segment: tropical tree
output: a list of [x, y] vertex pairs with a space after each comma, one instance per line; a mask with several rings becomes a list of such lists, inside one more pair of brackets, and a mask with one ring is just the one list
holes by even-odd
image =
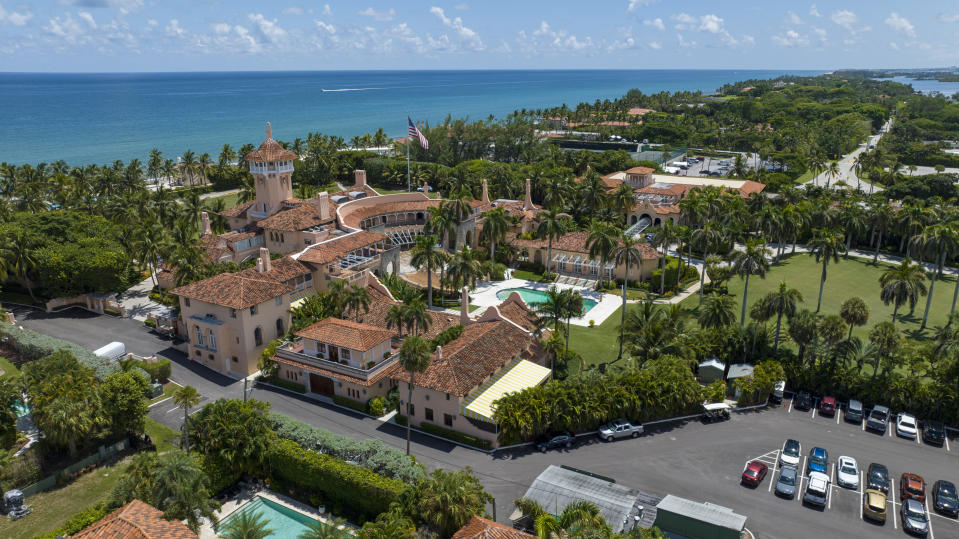
[[708, 222], [700, 228], [693, 229], [690, 236], [691, 242], [703, 252], [703, 258], [704, 262], [700, 285], [699, 303], [702, 305], [704, 294], [706, 271], [706, 262], [710, 257], [711, 250], [721, 241], [722, 237], [720, 229], [713, 222]]
[[570, 328], [571, 318], [575, 316], [580, 316], [583, 311], [583, 299], [581, 294], [576, 289], [565, 289], [560, 294], [563, 313], [566, 320], [566, 327], [564, 335], [565, 339], [564, 362], [568, 362]]
[[613, 253], [616, 265], [623, 265], [625, 269], [624, 279], [622, 289], [622, 298], [620, 336], [620, 342], [619, 351], [617, 359], [622, 358], [623, 346], [623, 337], [622, 332], [624, 325], [626, 313], [627, 299], [627, 286], [629, 282], [630, 272], [634, 259], [637, 266], [641, 264], [641, 255], [640, 250], [636, 247], [641, 243], [634, 235], [622, 233], [619, 239], [618, 247]]
[[485, 506], [494, 500], [484, 489], [470, 467], [461, 470], [448, 471], [441, 469], [434, 470], [430, 475], [408, 491], [404, 497], [404, 502], [409, 508], [408, 513], [413, 514], [431, 530], [443, 537], [450, 537], [459, 529], [466, 525], [474, 515], [486, 515]]
[[351, 285], [347, 291], [345, 301], [348, 311], [352, 311], [355, 316], [355, 320], [359, 323], [359, 317], [361, 309], [368, 314], [371, 302], [371, 298], [365, 287], [357, 285]]
[[541, 212], [538, 217], [539, 221], [537, 228], [537, 236], [541, 239], [547, 240], [547, 253], [546, 268], [547, 274], [552, 273], [552, 249], [553, 241], [565, 234], [568, 228], [567, 222], [568, 218], [566, 214], [562, 213], [556, 208], [552, 208], [545, 212]]
[[297, 539], [349, 539], [353, 537], [346, 529], [347, 520], [340, 518], [336, 518], [326, 524], [318, 521], [313, 521], [306, 524], [308, 529], [297, 536]]
[[594, 222], [591, 226], [587, 238], [586, 245], [589, 251], [589, 256], [594, 259], [598, 257], [600, 261], [599, 276], [597, 280], [596, 289], [600, 290], [606, 276], [606, 261], [612, 257], [618, 246], [619, 230], [613, 225], [603, 222]]
[[767, 294], [762, 300], [765, 309], [767, 309], [770, 315], [776, 316], [776, 328], [774, 349], [774, 353], [778, 354], [778, 348], [780, 340], [781, 323], [784, 315], [789, 320], [795, 315], [798, 304], [803, 302], [802, 294], [797, 289], [789, 288], [785, 282], [780, 282], [778, 288], [774, 291]]
[[714, 292], [707, 296], [705, 300], [699, 309], [698, 317], [698, 321], [701, 327], [705, 329], [726, 327], [732, 325], [735, 321], [735, 301], [732, 296], [724, 295], [720, 295]]
[[504, 207], [497, 207], [483, 214], [484, 222], [481, 234], [490, 243], [490, 260], [495, 263], [496, 259], [496, 244], [504, 240], [510, 225], [510, 219]]
[[174, 392], [172, 398], [175, 405], [184, 411], [183, 431], [184, 429], [183, 438], [185, 452], [190, 453], [189, 436], [189, 411], [201, 401], [201, 394], [193, 387], [188, 385], [179, 387]]
[[238, 515], [232, 517], [229, 522], [225, 525], [218, 536], [223, 539], [262, 539], [267, 537], [273, 535], [275, 530], [268, 528], [269, 520], [264, 518], [262, 512], [246, 510], [240, 510]]
[[477, 279], [483, 275], [482, 267], [478, 252], [464, 245], [453, 257], [447, 269], [449, 279], [455, 288], [462, 286], [474, 289]]
[[818, 335], [818, 316], [814, 313], [806, 309], [800, 309], [789, 321], [788, 334], [799, 347], [798, 358], [801, 365], [804, 359], [806, 349], [814, 342]]
[[424, 372], [429, 367], [431, 351], [428, 341], [420, 337], [413, 335], [404, 339], [399, 352], [399, 362], [403, 369], [409, 373], [409, 379], [407, 406], [407, 427], [406, 454], [410, 456], [411, 426], [413, 422], [412, 414], [413, 410], [412, 397], [416, 374]]
[[527, 498], [520, 498], [513, 502], [524, 516], [532, 522], [537, 537], [544, 539], [550, 539], [556, 537], [611, 537], [612, 531], [599, 507], [594, 503], [580, 500], [572, 502], [564, 508], [558, 517], [552, 515], [534, 500]]
[[209, 461], [242, 474], [251, 474], [260, 468], [276, 436], [270, 427], [268, 415], [270, 404], [252, 399], [245, 401], [222, 398], [206, 405], [188, 419], [191, 445]]
[[639, 308], [628, 312], [622, 333], [631, 356], [637, 359], [639, 365], [667, 355], [683, 356], [689, 351], [685, 341], [688, 335], [684, 318], [684, 311], [676, 305], [670, 305], [668, 309], [655, 304], [650, 301], [639, 303]]
[[862, 326], [867, 323], [870, 313], [869, 308], [863, 299], [856, 297], [852, 297], [842, 303], [839, 314], [849, 327], [847, 340], [851, 340], [854, 326]]
[[925, 283], [925, 272], [921, 266], [906, 258], [899, 265], [886, 269], [879, 278], [881, 289], [880, 297], [885, 305], [894, 304], [893, 319], [891, 323], [895, 324], [899, 307], [908, 302], [912, 312], [919, 297], [925, 295], [927, 291]]
[[732, 272], [744, 279], [744, 286], [741, 317], [741, 327], [745, 326], [749, 280], [751, 275], [755, 274], [764, 279], [769, 266], [768, 258], [771, 254], [771, 250], [767, 248], [764, 240], [756, 238], [747, 241], [744, 249], [735, 251], [732, 260]]
[[33, 289], [31, 275], [37, 264], [34, 254], [35, 240], [22, 228], [16, 227], [6, 241], [0, 240], [0, 275], [11, 274], [22, 281], [34, 303], [37, 301]]
[[925, 329], [927, 322], [936, 282], [937, 275], [941, 274], [945, 260], [959, 249], [959, 231], [952, 223], [942, 223], [925, 227], [919, 235], [914, 238], [914, 243], [918, 245], [924, 250], [933, 255], [933, 261], [936, 269], [930, 275], [929, 289], [920, 330]]
[[834, 314], [830, 314], [821, 318], [819, 323], [818, 332], [820, 337], [825, 340], [827, 345], [824, 358], [832, 358], [831, 354], [835, 345], [840, 342], [845, 335], [845, 323], [839, 315]]
[[885, 357], [893, 355], [898, 349], [901, 343], [901, 337], [893, 322], [885, 321], [881, 321], [872, 328], [869, 333], [869, 340], [877, 348], [877, 353], [875, 357], [874, 370], [872, 377], [875, 378], [878, 373], [879, 368]]
[[839, 257], [847, 252], [843, 239], [843, 235], [839, 230], [820, 229], [814, 230], [814, 236], [808, 245], [810, 251], [810, 255], [814, 256], [817, 262], [821, 262], [822, 267], [818, 299], [816, 312], [820, 312], [824, 286], [827, 276], [827, 268], [830, 261], [837, 263], [839, 262]]
[[661, 247], [662, 252], [660, 288], [660, 295], [665, 294], [665, 278], [668, 247], [679, 240], [679, 228], [672, 221], [666, 220], [659, 228], [655, 230], [651, 243], [657, 247]]
[[391, 510], [380, 514], [374, 521], [367, 521], [358, 532], [357, 537], [360, 539], [417, 539], [416, 528], [413, 522], [401, 508], [394, 506]]

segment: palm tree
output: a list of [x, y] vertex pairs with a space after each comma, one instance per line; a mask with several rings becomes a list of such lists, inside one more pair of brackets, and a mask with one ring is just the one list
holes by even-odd
[[306, 524], [308, 529], [297, 536], [297, 539], [348, 539], [354, 537], [346, 529], [346, 520], [341, 518], [335, 518], [332, 522], [324, 523], [317, 521], [313, 521]]
[[690, 238], [692, 243], [703, 251], [703, 258], [704, 262], [700, 285], [699, 303], [702, 304], [703, 300], [705, 283], [706, 269], [706, 260], [709, 258], [711, 249], [722, 240], [722, 236], [720, 231], [713, 222], [708, 222], [700, 228], [692, 230]]
[[635, 259], [637, 267], [641, 260], [641, 255], [640, 250], [636, 247], [641, 243], [633, 235], [623, 233], [619, 239], [619, 245], [613, 254], [616, 264], [625, 266], [625, 271], [622, 292], [622, 300], [619, 353], [617, 359], [622, 358], [623, 346], [623, 335], [622, 333], [625, 321], [627, 301], [627, 285], [629, 281], [630, 273], [630, 269]]
[[183, 438], [185, 451], [189, 454], [189, 410], [200, 402], [201, 396], [194, 387], [188, 385], [179, 387], [173, 394], [173, 401], [176, 406], [183, 409], [184, 413], [183, 429], [184, 431]]
[[883, 235], [893, 221], [893, 211], [890, 205], [886, 203], [880, 203], [870, 209], [869, 217], [869, 221], [874, 230], [877, 235], [873, 260], [873, 265], [877, 264], [878, 256], [882, 243]]
[[795, 315], [798, 304], [803, 302], [803, 297], [799, 290], [788, 287], [785, 282], [780, 282], [777, 290], [769, 293], [762, 300], [764, 306], [768, 309], [770, 313], [776, 315], [776, 328], [774, 350], [774, 354], [778, 354], [778, 348], [780, 340], [781, 323], [784, 315], [789, 320]]
[[495, 263], [496, 246], [497, 242], [503, 241], [510, 224], [510, 219], [504, 207], [498, 207], [489, 211], [484, 214], [484, 222], [481, 234], [490, 242], [490, 260]]
[[385, 315], [385, 321], [387, 329], [392, 329], [396, 328], [397, 332], [401, 335], [403, 335], [403, 330], [406, 325], [407, 319], [403, 304], [395, 304], [390, 306]]
[[565, 340], [564, 363], [568, 362], [569, 341], [570, 331], [570, 324], [572, 316], [580, 316], [583, 311], [583, 299], [581, 294], [575, 289], [565, 289], [560, 294], [562, 297], [563, 314], [565, 315], [566, 323]]
[[455, 235], [459, 221], [448, 208], [446, 201], [442, 201], [440, 206], [428, 208], [429, 218], [423, 232], [437, 235], [440, 240], [440, 244], [451, 250], [455, 248]]
[[622, 213], [624, 227], [627, 222], [629, 212], [635, 207], [636, 201], [635, 195], [633, 189], [630, 185], [623, 183], [614, 191], [610, 197], [610, 204], [617, 212]]
[[712, 293], [708, 295], [699, 309], [699, 313], [697, 317], [700, 326], [705, 329], [726, 327], [732, 325], [735, 321], [735, 299], [731, 296]]
[[937, 276], [942, 270], [943, 265], [947, 257], [959, 250], [959, 234], [953, 224], [935, 224], [924, 228], [920, 234], [913, 239], [925, 250], [932, 253], [935, 269], [930, 276], [930, 284], [920, 330], [925, 329], [930, 308]]
[[872, 328], [869, 333], [869, 340], [878, 350], [875, 358], [873, 378], [877, 375], [880, 364], [885, 356], [894, 354], [902, 341], [899, 333], [895, 327], [894, 322], [885, 321], [881, 321]]
[[241, 510], [238, 516], [232, 517], [218, 536], [223, 539], [262, 539], [274, 534], [274, 530], [267, 527], [269, 520], [264, 518], [262, 512], [246, 510]]
[[168, 244], [164, 230], [158, 222], [154, 221], [145, 221], [140, 230], [140, 251], [144, 260], [148, 262], [150, 266], [151, 276], [155, 286], [157, 285], [156, 276], [156, 271], [159, 264], [160, 254], [165, 251]]
[[35, 241], [23, 228], [18, 227], [13, 230], [11, 237], [5, 242], [0, 244], [0, 265], [3, 269], [0, 273], [9, 273], [21, 280], [26, 287], [30, 296], [34, 303], [37, 301], [33, 291], [32, 281], [30, 277], [31, 272], [36, 268], [36, 260], [33, 253]]
[[594, 222], [590, 228], [586, 243], [589, 253], [590, 258], [594, 259], [598, 257], [600, 260], [599, 277], [597, 280], [596, 290], [600, 290], [606, 276], [606, 261], [611, 257], [618, 246], [618, 237], [620, 233], [616, 227], [608, 223], [602, 222]]
[[852, 297], [843, 302], [840, 308], [840, 315], [849, 327], [847, 340], [851, 340], [854, 326], [862, 326], [867, 323], [870, 313], [869, 308], [863, 299], [856, 297]]
[[418, 269], [425, 269], [427, 276], [427, 304], [428, 308], [432, 309], [432, 294], [433, 290], [432, 283], [433, 269], [445, 263], [444, 252], [436, 248], [437, 239], [435, 235], [422, 235], [417, 238], [411, 250], [411, 265]]
[[409, 374], [410, 378], [408, 388], [407, 411], [407, 427], [406, 454], [410, 455], [411, 427], [413, 420], [413, 412], [412, 397], [416, 373], [422, 373], [429, 367], [431, 355], [429, 341], [414, 335], [408, 337], [403, 341], [399, 353], [399, 363]]
[[197, 164], [196, 160], [196, 156], [194, 152], [190, 150], [188, 150], [183, 153], [182, 160], [182, 170], [186, 173], [191, 188], [194, 184], [194, 176]]
[[432, 317], [428, 314], [426, 305], [422, 300], [421, 295], [418, 295], [404, 304], [402, 310], [403, 318], [408, 329], [412, 330], [413, 335], [418, 335], [419, 333], [427, 331], [432, 322]]
[[894, 303], [893, 324], [895, 324], [898, 310], [901, 305], [907, 302], [913, 310], [919, 297], [926, 294], [925, 272], [921, 266], [906, 258], [897, 266], [886, 269], [879, 278], [881, 289], [880, 297], [885, 305]]
[[820, 336], [826, 341], [827, 345], [824, 358], [829, 359], [834, 346], [841, 341], [845, 333], [845, 324], [843, 320], [839, 315], [834, 314], [830, 314], [821, 318], [818, 329]]
[[816, 312], [820, 312], [824, 285], [827, 275], [827, 267], [830, 261], [838, 263], [840, 256], [846, 254], [846, 248], [843, 239], [843, 234], [837, 230], [819, 229], [814, 232], [814, 236], [808, 245], [810, 251], [810, 255], [815, 256], [816, 261], [822, 263], [822, 267], [818, 299]]
[[189, 528], [195, 531], [199, 529], [201, 517], [205, 517], [216, 526], [218, 522], [215, 510], [220, 509], [220, 504], [211, 499], [209, 491], [209, 480], [203, 471], [197, 459], [183, 451], [174, 450], [158, 457], [158, 465], [154, 474], [154, 499], [148, 501], [164, 511], [164, 517], [168, 519], [186, 520]]
[[539, 213], [539, 223], [537, 229], [537, 236], [542, 239], [546, 239], [548, 243], [547, 253], [546, 268], [547, 275], [552, 272], [552, 248], [553, 240], [558, 238], [567, 232], [566, 218], [566, 214], [562, 214], [557, 208], [552, 208], [546, 212]]
[[828, 167], [825, 171], [826, 176], [827, 180], [826, 188], [829, 189], [830, 187], [830, 179], [835, 180], [840, 174], [839, 166], [837, 161], [834, 160], [829, 162]]
[[679, 237], [678, 232], [678, 227], [668, 220], [659, 227], [655, 233], [651, 243], [657, 247], [661, 247], [662, 251], [660, 295], [664, 295], [665, 291], [665, 279], [667, 254], [669, 246], [676, 242]]
[[732, 272], [745, 280], [744, 286], [741, 317], [741, 328], [744, 327], [746, 314], [749, 278], [752, 274], [760, 275], [760, 278], [765, 278], [765, 274], [769, 267], [769, 262], [768, 258], [771, 254], [771, 250], [767, 248], [764, 240], [759, 238], [748, 240], [743, 250], [734, 252], [732, 263]]
[[359, 323], [359, 315], [360, 309], [367, 313], [369, 312], [371, 302], [371, 298], [366, 288], [356, 285], [351, 285], [347, 291], [345, 301], [348, 311], [352, 311], [355, 316], [355, 320]]
[[789, 321], [788, 334], [799, 347], [798, 358], [801, 366], [804, 359], [805, 350], [814, 342], [818, 334], [818, 316], [807, 309], [800, 309]]
[[465, 286], [471, 289], [474, 288], [477, 280], [483, 274], [480, 260], [477, 251], [470, 249], [469, 246], [463, 246], [453, 257], [448, 268], [449, 279], [457, 289], [461, 286]]
[[537, 320], [540, 327], [550, 327], [554, 332], [559, 330], [560, 325], [565, 317], [565, 313], [563, 303], [563, 298], [559, 289], [554, 284], [546, 291], [544, 300], [533, 305], [537, 316]]

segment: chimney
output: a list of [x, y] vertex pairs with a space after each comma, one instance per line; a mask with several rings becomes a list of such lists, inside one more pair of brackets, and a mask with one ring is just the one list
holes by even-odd
[[423, 194], [428, 197], [429, 195], [429, 187], [428, 182], [425, 182], [424, 180], [423, 186], [422, 184]]
[[365, 170], [354, 170], [355, 184], [355, 188], [362, 188], [366, 186], [366, 174]]
[[263, 262], [262, 258], [258, 258], [256, 264], [256, 271], [261, 274], [264, 270], [263, 269]]
[[442, 346], [438, 345], [435, 350], [435, 357], [434, 362], [440, 362], [442, 359]]
[[314, 203], [318, 216], [322, 222], [330, 219], [329, 202], [329, 196], [327, 191], [324, 191], [316, 195]]
[[461, 293], [461, 303], [460, 324], [465, 326], [471, 322], [469, 315], [469, 301], [468, 288], [464, 286]]
[[523, 206], [523, 210], [529, 210], [533, 209], [533, 204], [531, 198], [531, 180], [527, 177], [525, 184], [525, 197]]
[[208, 235], [212, 235], [209, 213], [205, 211], [201, 213], [202, 231], [201, 235], [204, 236]]
[[260, 255], [259, 256], [262, 263], [262, 271], [267, 272], [271, 271], [272, 267], [269, 250], [262, 246], [259, 250]]
[[487, 205], [491, 203], [490, 202], [488, 191], [488, 182], [486, 179], [482, 179], [482, 202]]

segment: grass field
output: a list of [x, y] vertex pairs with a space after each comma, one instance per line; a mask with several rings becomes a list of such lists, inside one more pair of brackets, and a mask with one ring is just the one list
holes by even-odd
[[20, 377], [20, 372], [18, 368], [4, 356], [0, 356], [0, 371], [3, 371], [2, 377]]
[[80, 477], [75, 481], [63, 487], [34, 495], [27, 499], [27, 503], [34, 511], [25, 518], [12, 521], [5, 518], [0, 519], [0, 537], [11, 537], [26, 538], [52, 531], [60, 526], [76, 513], [93, 506], [107, 497], [113, 489], [129, 461], [125, 459], [117, 463], [100, 467]]
[[158, 453], [162, 453], [174, 449], [173, 443], [180, 435], [180, 433], [148, 417], [146, 419], [146, 432], [154, 441]]
[[232, 193], [226, 195], [204, 199], [204, 204], [208, 207], [212, 206], [214, 200], [222, 200], [224, 204], [224, 208], [230, 208], [237, 205], [240, 197], [240, 193]]
[[[375, 190], [382, 195], [402, 193], [406, 193], [409, 192], [405, 189], [386, 189], [373, 186]], [[428, 193], [429, 198], [433, 199], [437, 198], [437, 193], [433, 191]]]

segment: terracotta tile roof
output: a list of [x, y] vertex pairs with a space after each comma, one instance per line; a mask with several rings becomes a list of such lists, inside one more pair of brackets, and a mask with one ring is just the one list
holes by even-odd
[[268, 138], [260, 145], [258, 149], [246, 154], [243, 159], [249, 162], [271, 162], [293, 160], [298, 159], [297, 154], [284, 148], [272, 138]]
[[504, 300], [504, 302], [497, 307], [500, 313], [511, 321], [530, 332], [534, 332], [537, 328], [536, 319], [536, 315], [527, 308], [518, 303]]
[[541, 206], [534, 204], [532, 210], [523, 210], [524, 202], [515, 200], [505, 199], [497, 199], [488, 204], [484, 204], [479, 200], [471, 202], [471, 206], [478, 209], [479, 213], [484, 213], [498, 207], [504, 208], [509, 216], [518, 218], [523, 221], [534, 220], [541, 213], [545, 211]]
[[316, 365], [291, 359], [277, 355], [270, 358], [277, 362], [332, 378], [351, 382], [360, 386], [369, 387], [386, 378], [392, 377], [398, 370], [403, 370], [398, 363], [385, 368], [368, 379], [364, 379], [348, 375], [320, 367]]
[[226, 217], [239, 217], [245, 214], [245, 213], [256, 201], [251, 201], [243, 203], [219, 212], [219, 215]]
[[401, 202], [391, 202], [367, 206], [351, 210], [343, 216], [343, 220], [344, 224], [353, 228], [359, 228], [359, 224], [364, 220], [370, 217], [392, 213], [405, 212], [425, 212], [430, 207], [436, 207], [440, 205], [440, 199], [422, 199], [424, 200]]
[[[387, 328], [386, 313], [392, 305], [399, 305], [399, 302], [394, 301], [372, 286], [368, 286], [367, 291], [371, 299], [369, 312], [360, 312], [360, 322], [366, 324], [382, 328]], [[427, 315], [432, 319], [429, 329], [419, 335], [429, 339], [434, 337], [443, 331], [459, 323], [459, 315], [452, 315], [439, 311], [428, 311]], [[398, 330], [393, 327], [392, 331], [394, 336], [399, 336]]]
[[314, 245], [299, 255], [298, 261], [321, 265], [329, 264], [345, 256], [351, 252], [383, 241], [389, 241], [388, 236], [381, 234], [360, 230], [360, 231], [340, 236]]
[[296, 333], [296, 335], [319, 342], [359, 351], [368, 351], [392, 338], [393, 331], [370, 325], [332, 317], [328, 317], [307, 327]]
[[635, 107], [629, 109], [628, 114], [633, 115], [644, 115], [650, 113], [656, 112], [655, 110], [646, 108]]
[[[528, 333], [512, 324], [502, 321], [490, 321], [486, 322], [475, 322], [465, 326], [461, 336], [442, 347], [442, 356], [438, 359], [435, 352], [426, 371], [416, 375], [416, 386], [429, 388], [440, 392], [461, 396], [465, 396], [513, 359], [538, 342], [535, 337], [530, 337]], [[409, 382], [409, 374], [403, 369], [394, 374], [394, 378]]]
[[332, 223], [335, 221], [335, 211], [337, 206], [334, 202], [330, 201], [330, 218], [323, 220], [320, 219], [316, 208], [313, 203], [302, 203], [292, 208], [282, 210], [271, 216], [257, 222], [258, 226], [264, 229], [268, 229], [284, 231], [297, 231], [304, 230], [317, 225]]
[[267, 272], [258, 272], [255, 266], [236, 273], [240, 276], [255, 279], [264, 279], [282, 283], [289, 281], [297, 276], [309, 274], [311, 272], [310, 268], [288, 256], [269, 261], [272, 268]]
[[180, 521], [163, 519], [162, 512], [139, 500], [134, 500], [71, 537], [75, 539], [195, 539], [199, 537]]
[[759, 193], [763, 191], [766, 185], [764, 184], [750, 180], [746, 180], [742, 186], [739, 189], [740, 194], [747, 196]]
[[294, 290], [294, 286], [264, 276], [266, 272], [259, 274], [254, 268], [252, 273], [243, 272], [237, 273], [223, 273], [204, 280], [170, 290], [171, 294], [195, 300], [236, 309], [247, 308], [267, 301]]
[[633, 167], [624, 171], [628, 174], [637, 174], [642, 175], [651, 174], [655, 172], [655, 170], [651, 168], [639, 166], [637, 167]]
[[478, 516], [473, 516], [468, 524], [453, 534], [452, 539], [535, 539], [537, 537], [526, 533]]
[[[589, 249], [587, 246], [588, 232], [584, 231], [579, 231], [566, 234], [554, 240], [552, 246], [554, 253], [558, 250], [563, 251], [579, 253], [588, 255]], [[507, 241], [516, 247], [535, 248], [548, 248], [548, 241], [543, 239], [535, 239], [531, 240], [521, 239], [516, 236], [508, 236]], [[640, 242], [635, 246], [640, 252], [643, 259], [655, 259], [661, 256], [655, 249], [646, 242]]]
[[252, 238], [260, 234], [261, 230], [247, 230], [245, 231], [240, 231], [228, 232], [220, 235], [219, 238], [230, 243], [235, 243], [243, 240]]

